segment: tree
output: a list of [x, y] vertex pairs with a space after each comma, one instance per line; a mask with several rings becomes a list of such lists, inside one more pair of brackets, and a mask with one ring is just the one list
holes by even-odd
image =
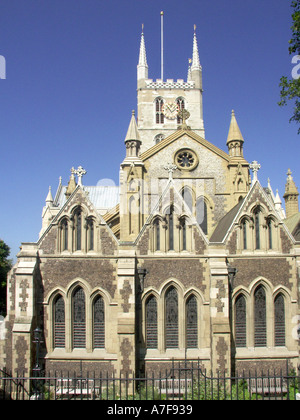
[[0, 315], [6, 314], [6, 296], [7, 274], [10, 269], [11, 269], [12, 265], [12, 261], [8, 259], [8, 257], [10, 253], [10, 249], [8, 245], [2, 240], [0, 238]]
[[[300, 74], [297, 73], [300, 67], [298, 64], [292, 71], [292, 78], [288, 80], [287, 76], [283, 76], [280, 80], [279, 86], [281, 87], [280, 96], [281, 94], [281, 100], [278, 105], [282, 106], [287, 105], [287, 100], [294, 100], [295, 103], [293, 116], [290, 118], [290, 122], [295, 121], [296, 123], [300, 123]], [[292, 63], [297, 64], [300, 60], [300, 0], [293, 0], [291, 6], [293, 10], [292, 16], [293, 24], [291, 28], [292, 32], [292, 38], [289, 42], [289, 54], [293, 56]], [[298, 130], [298, 134], [300, 134], [300, 127]]]

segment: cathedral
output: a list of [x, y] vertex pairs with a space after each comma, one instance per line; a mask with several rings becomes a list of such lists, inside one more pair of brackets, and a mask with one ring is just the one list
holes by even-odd
[[31, 376], [35, 361], [34, 331], [38, 326], [43, 334], [38, 361], [46, 371], [99, 371], [117, 375], [136, 375], [163, 370], [169, 367], [172, 361], [199, 360], [202, 366], [214, 372], [221, 371], [229, 375], [236, 369], [271, 368], [279, 369], [288, 363], [295, 368], [299, 362], [300, 217], [297, 188], [288, 169], [284, 196], [285, 210], [278, 193], [274, 193], [270, 184], [261, 186], [258, 175], [260, 164], [246, 161], [247, 148], [234, 111], [228, 119], [229, 131], [222, 150], [206, 139], [203, 117], [202, 67], [200, 62], [195, 29], [191, 44], [192, 54], [186, 79], [149, 79], [145, 40], [142, 32], [137, 69], [137, 113], [133, 112], [120, 146], [124, 148], [124, 158], [119, 167], [119, 186], [84, 185], [85, 167], [72, 168], [68, 183], [64, 186], [61, 179], [54, 195], [50, 188], [43, 208], [41, 229], [38, 241], [34, 243], [22, 243], [16, 264], [9, 273], [7, 285], [7, 313], [0, 337], [0, 365], [14, 372], [22, 371]]

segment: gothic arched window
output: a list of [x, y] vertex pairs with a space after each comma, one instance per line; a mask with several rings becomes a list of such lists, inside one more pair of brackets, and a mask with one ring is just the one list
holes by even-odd
[[54, 347], [57, 348], [64, 348], [65, 346], [65, 305], [63, 297], [60, 295], [58, 295], [55, 300], [54, 305]]
[[163, 124], [164, 122], [163, 106], [164, 102], [162, 98], [158, 97], [155, 102], [156, 116], [156, 123], [159, 124]]
[[193, 211], [193, 200], [192, 195], [189, 188], [185, 187], [182, 191], [181, 193], [183, 198], [185, 202], [189, 208], [192, 213]]
[[268, 243], [269, 249], [273, 249], [273, 231], [272, 220], [270, 219], [269, 218], [267, 223], [268, 237]]
[[94, 222], [92, 218], [89, 218], [87, 222], [87, 237], [88, 249], [89, 251], [94, 250]]
[[202, 196], [197, 200], [196, 209], [196, 217], [197, 221], [205, 235], [207, 235], [208, 231], [207, 214], [207, 204]]
[[96, 348], [105, 348], [105, 309], [103, 297], [99, 296], [94, 300], [93, 307], [93, 347]]
[[254, 213], [254, 217], [255, 233], [255, 247], [256, 249], [260, 249], [260, 212], [261, 214], [260, 209], [256, 209]]
[[274, 308], [275, 336], [275, 346], [285, 346], [285, 307], [284, 298], [282, 294], [278, 294], [275, 299], [274, 304]]
[[245, 219], [244, 219], [242, 223], [242, 229], [243, 245], [243, 249], [246, 250], [247, 248], [247, 223]]
[[75, 250], [81, 250], [81, 243], [82, 233], [81, 235], [82, 229], [82, 216], [81, 209], [77, 209], [74, 215], [74, 219], [75, 235]]
[[160, 249], [160, 222], [158, 218], [154, 221], [154, 240], [155, 244], [154, 249], [157, 251], [161, 250]]
[[168, 214], [168, 250], [174, 250], [174, 215], [175, 217], [174, 211], [174, 207], [172, 204], [171, 206], [167, 212]]
[[68, 223], [67, 219], [64, 219], [61, 223], [61, 251], [69, 250], [68, 249]]
[[237, 297], [237, 298], [235, 302], [235, 341], [236, 347], [246, 347], [246, 302], [245, 298], [242, 294]]
[[195, 296], [193, 294], [188, 300], [186, 304], [186, 348], [197, 348], [198, 346], [198, 319], [197, 300]]
[[147, 299], [146, 306], [146, 347], [149, 349], [156, 349], [158, 345], [158, 340], [157, 319], [157, 302], [156, 298], [152, 295]]
[[86, 341], [86, 321], [85, 298], [85, 294], [82, 288], [78, 287], [73, 293], [72, 304], [73, 328], [73, 348], [84, 348]]
[[[178, 107], [178, 111], [180, 111], [184, 109], [185, 109], [185, 103], [183, 98], [178, 98], [176, 102], [177, 102]], [[179, 115], [177, 117], [177, 123], [180, 124], [182, 123], [182, 117], [181, 119]]]
[[264, 289], [262, 286], [258, 286], [254, 294], [254, 343], [255, 347], [266, 347], [267, 343], [266, 315], [266, 294]]
[[182, 250], [187, 250], [187, 243], [186, 226], [186, 220], [184, 217], [181, 221], [182, 237]]
[[165, 298], [165, 342], [166, 348], [178, 348], [178, 295], [176, 290], [174, 287], [170, 287], [166, 293]]

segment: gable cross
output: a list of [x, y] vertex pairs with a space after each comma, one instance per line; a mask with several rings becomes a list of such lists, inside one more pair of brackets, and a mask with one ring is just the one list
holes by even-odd
[[77, 170], [74, 170], [74, 168], [72, 168], [74, 175], [75, 173], [78, 177], [78, 184], [82, 186], [82, 176], [86, 174], [87, 172], [88, 171], [84, 170], [82, 166], [79, 166]]

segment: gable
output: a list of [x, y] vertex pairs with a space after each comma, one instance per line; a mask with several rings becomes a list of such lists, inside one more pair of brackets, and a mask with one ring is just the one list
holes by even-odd
[[146, 152], [142, 153], [140, 157], [142, 161], [146, 161], [153, 156], [171, 144], [177, 141], [189, 138], [194, 140], [195, 142], [219, 156], [225, 160], [229, 162], [230, 158], [229, 155], [222, 150], [215, 146], [211, 143], [198, 135], [194, 132], [190, 130], [185, 130], [179, 129], [169, 136], [164, 139], [160, 142], [149, 149]]
[[[95, 208], [88, 196], [88, 195], [80, 185], [75, 190], [62, 206], [60, 210], [50, 223], [39, 239], [37, 243], [40, 250], [47, 254], [55, 253], [58, 250], [59, 238], [61, 234], [61, 224], [64, 219], [68, 224], [68, 229], [72, 229], [69, 225], [73, 226], [74, 213], [77, 209], [81, 210], [83, 215], [82, 224], [84, 229], [88, 229], [87, 224], [89, 219], [93, 220], [93, 224], [95, 223], [94, 232], [96, 225], [101, 226], [98, 233], [94, 235], [94, 240], [100, 241], [102, 250], [106, 248], [114, 250], [116, 248], [118, 241], [109, 227], [103, 218]], [[109, 248], [105, 244], [109, 242]], [[73, 250], [73, 245], [69, 245]]]

